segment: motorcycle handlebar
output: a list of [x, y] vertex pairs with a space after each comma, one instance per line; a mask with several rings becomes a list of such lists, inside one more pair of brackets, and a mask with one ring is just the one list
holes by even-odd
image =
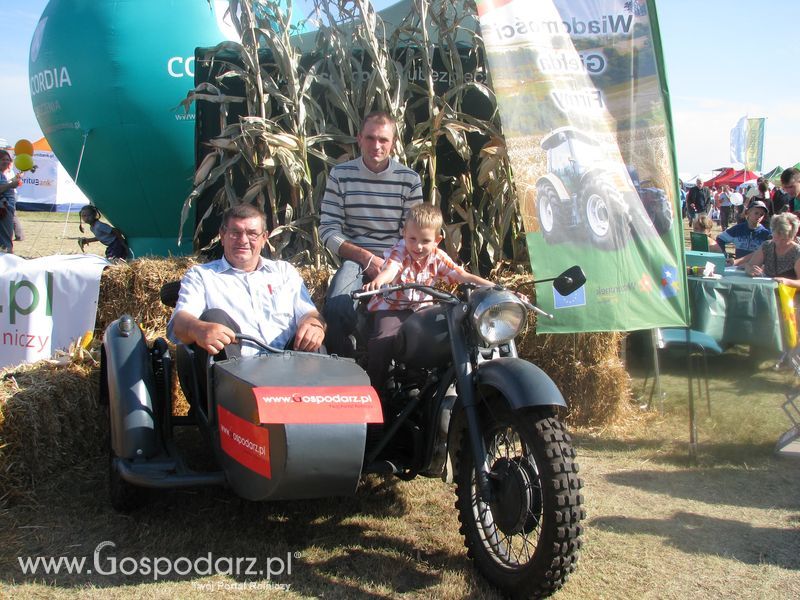
[[415, 289], [423, 292], [439, 300], [447, 302], [456, 302], [457, 298], [453, 294], [428, 286], [420, 284], [411, 283], [407, 284], [401, 284], [381, 287], [379, 290], [359, 291], [355, 291], [350, 294], [351, 298], [357, 300], [377, 295], [381, 295], [398, 291], [409, 289]]
[[272, 353], [280, 353], [284, 351], [276, 348], [269, 345], [265, 342], [255, 337], [248, 334], [236, 333], [235, 336], [236, 340], [241, 343], [243, 341], [249, 342], [259, 347]]

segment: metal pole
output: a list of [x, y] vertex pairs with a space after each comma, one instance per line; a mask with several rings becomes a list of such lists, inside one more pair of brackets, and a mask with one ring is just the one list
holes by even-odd
[[693, 380], [692, 358], [690, 342], [690, 328], [685, 328], [687, 356], [688, 385], [689, 397], [689, 420], [690, 428], [689, 455], [690, 459], [693, 463], [697, 461], [697, 442], [698, 436], [697, 431], [696, 414], [693, 389]]
[[662, 391], [660, 381], [660, 366], [658, 354], [658, 329], [651, 329], [651, 339], [653, 366], [654, 377], [653, 386], [650, 393], [647, 407], [649, 411], [652, 407], [653, 394], [656, 393], [659, 398], [659, 409], [660, 413], [663, 413], [664, 407], [664, 394]]

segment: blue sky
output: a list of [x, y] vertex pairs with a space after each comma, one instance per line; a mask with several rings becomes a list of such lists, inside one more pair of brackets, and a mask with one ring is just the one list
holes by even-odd
[[[741, 116], [767, 117], [764, 168], [769, 170], [777, 164], [787, 168], [800, 160], [800, 119], [796, 105], [800, 92], [800, 77], [796, 76], [795, 3], [788, 0], [763, 0], [757, 3], [726, 0], [659, 0], [657, 4], [671, 99], [679, 170], [685, 176], [729, 164], [729, 132]], [[48, 0], [27, 0], [23, 2], [3, 2], [3, 51], [0, 55], [0, 89], [4, 93], [0, 116], [0, 136], [12, 144], [19, 138], [39, 139], [41, 134], [30, 104], [27, 68], [29, 48], [33, 30]], [[376, 0], [372, 3], [379, 9], [393, 4], [395, 0]]]

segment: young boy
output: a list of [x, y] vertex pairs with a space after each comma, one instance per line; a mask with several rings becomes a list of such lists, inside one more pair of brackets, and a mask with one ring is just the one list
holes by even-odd
[[725, 253], [725, 245], [733, 242], [735, 249], [735, 259], [734, 264], [739, 264], [741, 259], [753, 253], [767, 240], [771, 237], [770, 231], [762, 225], [762, 221], [769, 212], [766, 206], [762, 201], [755, 200], [750, 203], [745, 213], [746, 220], [731, 227], [721, 233], [717, 238], [718, 245], [723, 253]]
[[[364, 290], [376, 290], [385, 284], [417, 283], [429, 286], [440, 280], [449, 283], [471, 283], [481, 286], [493, 286], [490, 281], [469, 273], [454, 263], [445, 252], [439, 249], [438, 245], [442, 238], [440, 233], [443, 223], [442, 213], [432, 204], [422, 203], [410, 208], [405, 224], [402, 237], [389, 252], [382, 269], [372, 281], [364, 285]], [[373, 386], [380, 392], [385, 381], [392, 355], [394, 339], [403, 321], [414, 312], [432, 304], [429, 296], [417, 290], [404, 290], [382, 296], [376, 295], [368, 302], [368, 310], [373, 313], [373, 325], [368, 345], [368, 363], [367, 370]]]

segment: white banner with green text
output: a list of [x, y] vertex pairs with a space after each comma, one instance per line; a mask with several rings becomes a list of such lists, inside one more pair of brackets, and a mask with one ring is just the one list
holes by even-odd
[[102, 270], [111, 263], [98, 255], [57, 255], [27, 260], [11, 254], [0, 254], [0, 368], [50, 358], [56, 350], [65, 350], [85, 333], [94, 329]]

